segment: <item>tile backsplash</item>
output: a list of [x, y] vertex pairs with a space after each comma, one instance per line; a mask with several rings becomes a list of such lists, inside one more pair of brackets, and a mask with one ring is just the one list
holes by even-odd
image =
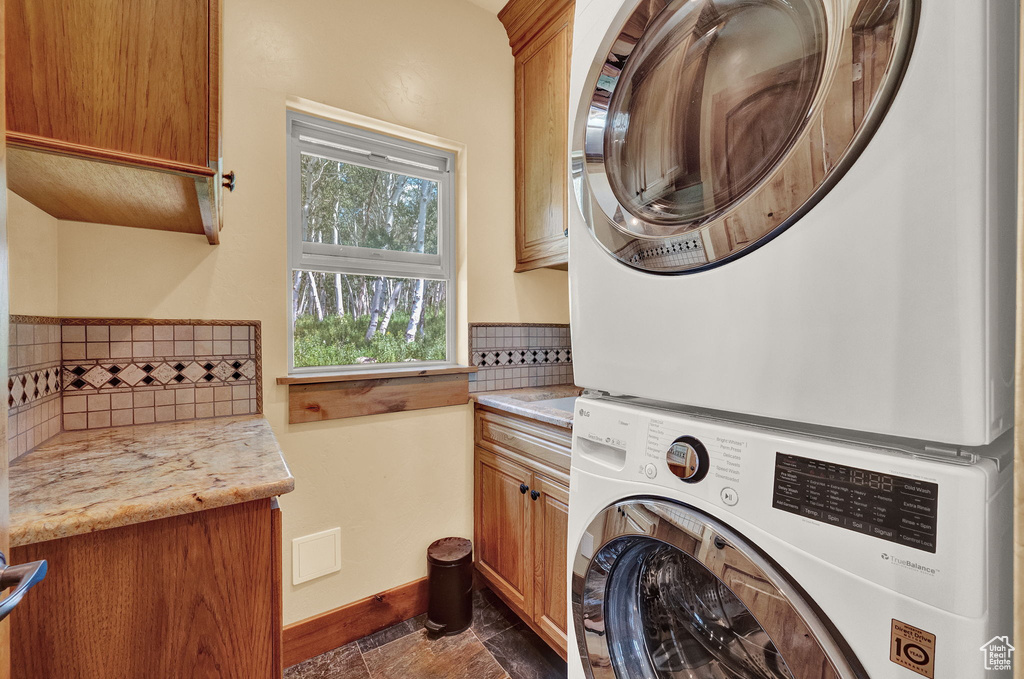
[[[76, 430], [257, 413], [262, 412], [261, 341], [260, 322], [126, 319], [37, 319], [12, 316], [9, 418], [9, 455], [13, 460], [62, 430]], [[15, 394], [22, 381], [29, 386], [37, 374], [51, 390], [37, 398], [43, 412], [26, 417], [21, 413], [34, 402], [16, 403]], [[25, 365], [21, 356], [46, 359]], [[30, 349], [23, 351], [23, 340], [32, 339]], [[45, 338], [45, 349], [36, 347]], [[23, 423], [33, 428], [26, 433]]]
[[569, 326], [557, 324], [470, 324], [470, 346], [471, 364], [478, 368], [478, 372], [470, 377], [470, 391], [474, 392], [573, 383], [572, 360]]
[[12, 316], [9, 331], [8, 386], [8, 457], [13, 460], [61, 431], [60, 328], [60, 319], [46, 317]]

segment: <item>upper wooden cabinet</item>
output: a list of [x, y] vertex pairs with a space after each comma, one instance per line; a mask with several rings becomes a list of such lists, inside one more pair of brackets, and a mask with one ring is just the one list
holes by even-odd
[[568, 187], [568, 99], [574, 3], [570, 0], [511, 0], [498, 15], [508, 33], [515, 61], [516, 271], [524, 271], [544, 267], [567, 268]]
[[8, 187], [56, 218], [203, 234], [216, 244], [220, 227], [220, 0], [90, 0], [8, 0], [6, 30], [7, 144], [9, 148]]

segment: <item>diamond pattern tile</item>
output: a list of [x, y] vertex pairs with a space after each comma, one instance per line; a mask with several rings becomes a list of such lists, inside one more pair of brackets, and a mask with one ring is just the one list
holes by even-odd
[[150, 372], [149, 376], [164, 384], [171, 383], [174, 377], [178, 374], [176, 369], [167, 363], [161, 363]]
[[223, 381], [228, 381], [235, 370], [231, 365], [226, 362], [220, 362], [211, 371], [214, 376]]
[[82, 377], [83, 380], [93, 387], [98, 388], [110, 380], [113, 375], [107, 369], [100, 365], [96, 365], [87, 371]]
[[147, 374], [141, 367], [135, 364], [131, 364], [124, 368], [117, 376], [128, 386], [134, 386], [140, 382]]
[[180, 372], [185, 378], [191, 382], [198, 382], [207, 372], [202, 366], [195, 362], [191, 362]]
[[256, 366], [255, 362], [251, 360], [246, 360], [242, 365], [239, 371], [246, 379], [254, 379], [256, 374]]

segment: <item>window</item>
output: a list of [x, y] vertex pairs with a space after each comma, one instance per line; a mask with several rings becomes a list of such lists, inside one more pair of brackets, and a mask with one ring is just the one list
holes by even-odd
[[418, 366], [454, 363], [455, 310], [453, 154], [412, 142], [294, 112], [288, 112], [288, 202], [289, 260], [292, 287], [290, 357], [290, 373], [361, 370], [414, 362]]

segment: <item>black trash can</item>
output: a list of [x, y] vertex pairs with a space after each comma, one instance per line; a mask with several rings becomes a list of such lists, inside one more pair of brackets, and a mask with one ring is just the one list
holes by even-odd
[[439, 635], [454, 635], [466, 630], [472, 622], [473, 608], [472, 591], [473, 577], [472, 542], [464, 538], [450, 537], [438, 540], [430, 545], [427, 552], [428, 566], [428, 615], [425, 626], [431, 633]]

